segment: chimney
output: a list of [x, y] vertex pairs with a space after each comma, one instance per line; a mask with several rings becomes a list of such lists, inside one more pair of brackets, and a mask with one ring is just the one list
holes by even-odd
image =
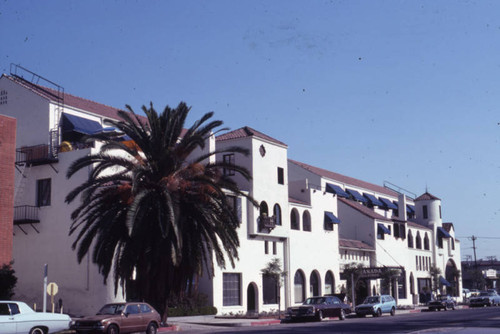
[[399, 194], [398, 199], [398, 217], [400, 220], [407, 221], [407, 215], [406, 204], [407, 206], [406, 200], [406, 196], [403, 194]]

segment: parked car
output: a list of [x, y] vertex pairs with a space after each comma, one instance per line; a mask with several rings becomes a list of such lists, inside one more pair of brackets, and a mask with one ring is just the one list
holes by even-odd
[[470, 289], [470, 296], [468, 297], [474, 297], [479, 295], [480, 291], [477, 289]]
[[436, 297], [436, 299], [429, 302], [428, 306], [429, 310], [433, 311], [438, 310], [438, 311], [442, 309], [446, 311], [448, 309], [450, 309], [455, 310], [456, 302], [453, 298], [447, 295], [441, 295]]
[[388, 313], [394, 316], [395, 314], [397, 305], [395, 300], [392, 296], [388, 295], [380, 295], [376, 296], [370, 296], [366, 298], [362, 304], [355, 307], [355, 311], [357, 316], [363, 317], [367, 315], [371, 315], [375, 317], [379, 317], [384, 313]]
[[68, 329], [70, 325], [71, 319], [68, 315], [64, 314], [36, 312], [24, 302], [14, 301], [0, 301], [0, 332], [3, 334], [48, 334], [57, 332]]
[[79, 334], [94, 333], [119, 334], [139, 332], [145, 332], [148, 334], [156, 334], [159, 327], [161, 318], [159, 314], [153, 307], [146, 303], [130, 302], [125, 303], [116, 303], [104, 305], [98, 313], [94, 316], [86, 317], [72, 321], [71, 328]]
[[345, 315], [351, 313], [350, 306], [341, 302], [340, 299], [334, 296], [326, 296], [312, 297], [305, 300], [301, 306], [291, 307], [288, 308], [286, 314], [287, 319], [291, 320], [302, 319], [315, 319], [320, 321], [328, 317], [337, 317], [341, 320], [345, 320]]
[[472, 307], [487, 306], [491, 306], [500, 305], [500, 296], [494, 291], [481, 291], [479, 295], [475, 297], [470, 298], [469, 302], [469, 306]]

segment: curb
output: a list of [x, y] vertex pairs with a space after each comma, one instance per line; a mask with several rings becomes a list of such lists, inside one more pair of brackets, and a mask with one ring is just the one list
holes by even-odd
[[179, 331], [180, 329], [180, 327], [176, 325], [172, 325], [174, 326], [164, 327], [162, 327], [158, 328], [157, 332], [159, 333], [162, 332]]
[[280, 324], [281, 322], [281, 320], [275, 319], [277, 320], [260, 321], [251, 322], [250, 325], [251, 326], [267, 326], [276, 324]]

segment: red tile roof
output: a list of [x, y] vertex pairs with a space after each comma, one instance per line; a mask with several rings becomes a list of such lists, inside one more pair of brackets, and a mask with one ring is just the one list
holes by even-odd
[[415, 201], [424, 200], [440, 200], [439, 198], [427, 192], [425, 192], [425, 193], [415, 199]]
[[442, 224], [442, 225], [444, 229], [448, 232], [450, 232], [452, 228], [454, 229], [453, 223], [449, 222], [445, 223]]
[[216, 141], [221, 141], [241, 138], [250, 137], [255, 137], [269, 141], [286, 147], [288, 146], [286, 144], [265, 134], [247, 126], [246, 126], [239, 129], [231, 131], [216, 137]]
[[289, 203], [300, 204], [305, 205], [309, 205], [309, 203], [300, 200], [295, 198], [289, 197]]
[[[64, 105], [90, 112], [98, 115], [116, 120], [120, 120], [117, 112], [119, 109], [83, 98], [66, 93], [64, 93]], [[57, 90], [34, 84], [18, 77], [10, 76], [4, 74], [5, 77], [36, 94], [53, 102], [60, 102], [57, 97], [61, 95]], [[147, 121], [146, 117], [138, 115], [142, 121]]]
[[[366, 216], [367, 216], [373, 219], [388, 221], [392, 221], [392, 220], [381, 215], [377, 213], [371, 209], [355, 201], [350, 200], [339, 197], [338, 196], [338, 201], [339, 201], [353, 208]], [[342, 221], [342, 217], [338, 217], [341, 219]]]
[[340, 174], [306, 164], [301, 162], [288, 159], [288, 161], [301, 167], [317, 175], [334, 180], [343, 184], [365, 189], [395, 197], [398, 198], [398, 193], [394, 191], [384, 187], [370, 183], [357, 179]]
[[427, 227], [411, 221], [407, 221], [407, 226], [409, 227], [420, 228], [420, 229], [433, 230]]
[[360, 249], [365, 250], [369, 250], [374, 251], [374, 247], [371, 246], [363, 242], [364, 241], [345, 239], [339, 239], [339, 247], [350, 248]]

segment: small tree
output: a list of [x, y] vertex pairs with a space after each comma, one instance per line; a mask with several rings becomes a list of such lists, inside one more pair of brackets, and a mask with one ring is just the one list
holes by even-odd
[[363, 264], [350, 263], [350, 264], [345, 265], [343, 272], [344, 276], [345, 276], [346, 282], [347, 295], [350, 300], [350, 301], [354, 303], [355, 299], [355, 295], [353, 295], [353, 287], [357, 287], [356, 286], [361, 276], [363, 268], [364, 268]]
[[281, 302], [280, 298], [281, 292], [281, 288], [287, 275], [287, 272], [283, 270], [281, 266], [281, 262], [279, 258], [274, 258], [267, 264], [265, 268], [261, 269], [262, 275], [271, 277], [274, 281], [276, 285], [277, 290], [278, 312], [278, 317], [281, 318]]
[[14, 293], [14, 289], [17, 282], [17, 277], [15, 276], [15, 272], [12, 266], [13, 262], [2, 265], [0, 268], [0, 300], [10, 300]]
[[440, 283], [439, 278], [441, 274], [442, 273], [440, 267], [439, 269], [436, 265], [432, 265], [429, 270], [430, 278], [431, 276], [432, 287], [432, 291], [437, 294], [437, 292], [439, 289], [439, 285]]

